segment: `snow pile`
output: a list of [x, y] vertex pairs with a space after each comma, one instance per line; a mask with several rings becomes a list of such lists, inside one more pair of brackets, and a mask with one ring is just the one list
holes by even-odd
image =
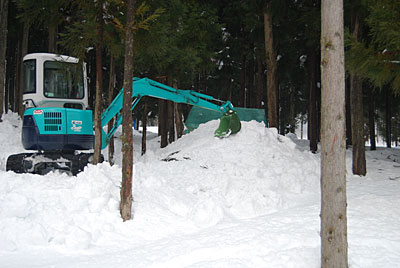
[[21, 143], [21, 134], [22, 122], [17, 114], [13, 113], [9, 113], [7, 114], [3, 114], [2, 121], [4, 121], [0, 123], [0, 144], [1, 148], [0, 153], [0, 170], [6, 170], [6, 162], [7, 158], [10, 154], [19, 153], [25, 151]]
[[[319, 186], [318, 161], [311, 153], [299, 151], [291, 140], [277, 134], [275, 130], [265, 128], [263, 124], [255, 122], [244, 122], [241, 132], [226, 139], [215, 138], [212, 131], [218, 127], [218, 121], [213, 121], [208, 123], [162, 150], [150, 151], [136, 163], [134, 177], [134, 213], [136, 228], [141, 229], [140, 224], [161, 226], [165, 231], [153, 234], [155, 238], [178, 232], [182, 229], [171, 222], [186, 222], [187, 232], [194, 227], [206, 227], [214, 225], [226, 219], [236, 218], [240, 219], [253, 217], [300, 205], [301, 201], [309, 195], [315, 193]], [[118, 209], [121, 172], [118, 166], [111, 167], [106, 163], [96, 167], [90, 166], [76, 177], [54, 172], [44, 176], [3, 172], [0, 187], [0, 249], [14, 250], [27, 245], [64, 245], [68, 248], [87, 248], [98, 241], [107, 231], [124, 232]], [[0, 129], [11, 132], [9, 128], [16, 128], [5, 121]], [[12, 144], [19, 142], [19, 138], [8, 137]]]
[[82, 173], [76, 177], [72, 177], [65, 174], [53, 173], [43, 176], [26, 174], [18, 175], [11, 172], [2, 173], [0, 188], [0, 249], [12, 250], [31, 245], [64, 245], [69, 248], [77, 249], [86, 248], [97, 239], [103, 231], [111, 231], [115, 223], [120, 221], [117, 216], [119, 212], [119, 183], [120, 169], [116, 167], [111, 167], [107, 164], [103, 164], [96, 167], [90, 166]]
[[252, 122], [242, 122], [242, 130], [237, 134], [224, 139], [220, 139], [213, 136], [213, 132], [218, 126], [218, 121], [213, 121], [199, 127], [198, 129], [162, 150], [156, 154], [148, 154], [136, 164], [135, 183], [135, 195], [137, 203], [135, 215], [145, 214], [155, 206], [162, 206], [163, 211], [168, 211], [181, 217], [192, 220], [196, 225], [204, 227], [215, 225], [226, 217], [232, 217], [241, 219], [254, 217], [274, 212], [284, 208], [298, 206], [301, 201], [317, 191], [319, 187], [319, 166], [318, 159], [309, 152], [301, 152], [291, 140], [285, 137], [278, 135], [275, 129], [266, 129], [262, 123]]

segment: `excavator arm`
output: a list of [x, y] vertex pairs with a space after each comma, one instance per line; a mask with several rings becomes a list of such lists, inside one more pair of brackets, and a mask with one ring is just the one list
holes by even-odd
[[[199, 106], [204, 108], [221, 112], [223, 115], [221, 119], [220, 126], [215, 132], [215, 136], [224, 137], [232, 133], [236, 133], [241, 129], [240, 121], [232, 106], [231, 102], [218, 100], [208, 95], [203, 94], [190, 90], [182, 90], [173, 88], [147, 78], [133, 78], [132, 89], [132, 111], [143, 96], [148, 96], [168, 100], [178, 103], [184, 103], [192, 105]], [[103, 113], [101, 117], [101, 126], [103, 127], [116, 116], [116, 119], [111, 129], [109, 129], [107, 134], [103, 129], [102, 131], [102, 147], [103, 149], [108, 146], [111, 138], [122, 122], [123, 92], [122, 88], [108, 108]], [[210, 101], [220, 103], [220, 105], [216, 104]]]

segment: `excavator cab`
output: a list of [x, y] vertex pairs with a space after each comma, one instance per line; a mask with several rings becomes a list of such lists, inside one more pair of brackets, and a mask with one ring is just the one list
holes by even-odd
[[24, 56], [23, 81], [23, 103], [26, 108], [43, 107], [50, 107], [71, 108], [85, 110], [88, 108], [88, 97], [86, 69], [86, 65], [76, 58], [67, 56], [47, 53], [35, 53]]

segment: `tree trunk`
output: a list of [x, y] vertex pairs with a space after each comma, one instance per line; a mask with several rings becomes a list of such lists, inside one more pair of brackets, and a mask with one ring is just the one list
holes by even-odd
[[[115, 67], [114, 58], [111, 54], [110, 59], [110, 66], [109, 81], [108, 100], [108, 105], [110, 106], [114, 98], [114, 94], [115, 74]], [[111, 166], [114, 165], [114, 137], [112, 136], [109, 143], [108, 148], [108, 160]], [[114, 123], [114, 119], [112, 119], [108, 124], [108, 130], [109, 132]]]
[[391, 109], [391, 97], [390, 90], [387, 86], [386, 91], [386, 130], [386, 142], [387, 148], [391, 148]]
[[142, 142], [141, 151], [141, 155], [143, 155], [146, 153], [146, 149], [147, 143], [146, 145], [147, 133], [147, 122], [148, 104], [146, 96], [144, 99], [144, 105], [142, 121]]
[[132, 87], [133, 65], [134, 31], [133, 33], [134, 11], [135, 0], [127, 0], [127, 17], [125, 39], [125, 51], [124, 76], [123, 89], [124, 87], [122, 117], [123, 115], [122, 130], [123, 131], [122, 138], [122, 151], [123, 155], [122, 166], [122, 181], [120, 194], [121, 194], [120, 212], [123, 221], [130, 220], [131, 218], [131, 210], [133, 198], [132, 195], [133, 149], [132, 113]]
[[21, 45], [19, 69], [19, 83], [17, 91], [15, 101], [16, 99], [16, 110], [21, 117], [23, 116], [24, 112], [24, 106], [22, 105], [23, 93], [23, 58], [28, 52], [28, 45], [29, 31], [30, 27], [29, 23], [25, 21], [23, 25], [22, 40], [22, 41]]
[[321, 141], [321, 268], [348, 268], [347, 246], [346, 183], [346, 175], [345, 106], [345, 86], [344, 53], [343, 8], [343, 1], [339, 0], [322, 0], [321, 13], [321, 65], [322, 71], [321, 114], [322, 118]]
[[[352, 150], [352, 170], [355, 175], [365, 176], [367, 171], [366, 170], [365, 146], [364, 137], [364, 122], [363, 103], [362, 80], [356, 75], [351, 75], [351, 85], [350, 89], [351, 93], [351, 122], [352, 144], [353, 145]], [[360, 26], [359, 17], [357, 14], [355, 17], [353, 35], [357, 41], [360, 34]]]
[[[252, 54], [248, 62], [247, 73], [247, 78], [246, 97], [246, 106], [244, 107], [254, 108], [254, 96], [253, 98], [254, 92], [254, 76], [255, 62], [254, 57]], [[254, 44], [251, 44], [250, 46], [250, 50], [253, 51], [254, 51]]]
[[18, 113], [19, 113], [18, 107], [17, 102], [18, 104], [18, 100], [17, 100], [20, 89], [20, 82], [22, 81], [20, 72], [21, 70], [21, 56], [22, 58], [21, 52], [21, 48], [22, 44], [21, 40], [17, 40], [16, 44], [15, 57], [16, 61], [14, 70], [16, 75], [14, 80], [15, 82], [14, 89], [11, 95], [12, 111]]
[[93, 162], [96, 166], [101, 160], [102, 135], [101, 119], [102, 105], [102, 59], [103, 37], [103, 13], [102, 4], [98, 4], [100, 5], [97, 16], [97, 39], [98, 37], [96, 48], [96, 89], [95, 112], [94, 120], [95, 130], [95, 136], [94, 153]]
[[48, 27], [49, 41], [48, 45], [48, 49], [49, 53], [57, 53], [57, 39], [58, 29], [58, 25], [54, 23], [55, 24], [50, 24]]
[[256, 108], [261, 109], [262, 105], [262, 99], [263, 81], [263, 68], [262, 61], [261, 57], [258, 56], [257, 59], [257, 87], [256, 104]]
[[355, 175], [365, 176], [367, 171], [366, 170], [365, 145], [364, 138], [364, 119], [363, 110], [362, 87], [362, 82], [360, 78], [355, 75], [351, 75], [351, 110], [352, 142], [352, 170]]
[[289, 123], [290, 123], [289, 127], [289, 131], [290, 133], [294, 133], [296, 128], [296, 121], [295, 116], [296, 118], [295, 109], [295, 94], [294, 90], [290, 90], [290, 98], [289, 107], [290, 105], [289, 114]]
[[241, 53], [241, 67], [240, 86], [241, 86], [240, 95], [239, 106], [242, 107], [246, 107], [246, 57], [245, 50], [244, 46], [242, 46]]
[[163, 148], [167, 146], [168, 144], [168, 132], [167, 125], [168, 127], [167, 121], [168, 115], [167, 117], [168, 112], [167, 105], [167, 101], [165, 100], [159, 100], [159, 117], [158, 115], [159, 127], [160, 131], [161, 139], [160, 147]]
[[182, 108], [181, 104], [178, 103], [174, 103], [175, 116], [175, 120], [177, 139], [181, 138], [183, 134], [184, 130], [183, 116], [182, 109]]
[[317, 102], [316, 95], [317, 87], [316, 89], [317, 84], [316, 77], [316, 64], [317, 58], [315, 50], [312, 47], [309, 51], [309, 62], [308, 64], [310, 84], [309, 103], [308, 129], [308, 138], [310, 141], [310, 150], [312, 153], [316, 153], [318, 148], [317, 135], [318, 137], [317, 130], [318, 126], [317, 121]]
[[168, 119], [168, 138], [169, 144], [170, 144], [175, 141], [175, 122], [174, 107], [174, 103], [171, 101], [167, 101]]
[[352, 131], [351, 108], [351, 79], [347, 78], [345, 81], [346, 89], [346, 132], [346, 148], [348, 148], [351, 144], [352, 146]]
[[[2, 121], [2, 117], [4, 109], [3, 105], [4, 101], [4, 93], [6, 82], [6, 56], [7, 36], [7, 32], [8, 10], [8, 0], [0, 0], [0, 122]], [[7, 102], [6, 100], [6, 104], [7, 106]]]
[[375, 130], [375, 114], [374, 95], [374, 90], [371, 88], [370, 87], [369, 94], [369, 127], [370, 145], [370, 150], [376, 150], [376, 142], [375, 135], [376, 137]]
[[276, 76], [277, 68], [277, 55], [275, 49], [273, 35], [273, 28], [271, 11], [270, 2], [268, 2], [265, 7], [263, 11], [264, 19], [264, 30], [265, 44], [266, 54], [267, 76], [267, 104], [268, 116], [267, 114], [268, 122], [268, 126], [274, 128], [278, 128], [278, 119], [277, 96], [277, 74]]

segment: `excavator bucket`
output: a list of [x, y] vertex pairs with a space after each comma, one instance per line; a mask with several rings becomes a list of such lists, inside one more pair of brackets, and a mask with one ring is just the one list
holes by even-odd
[[234, 134], [240, 131], [241, 127], [240, 119], [239, 118], [236, 112], [232, 110], [227, 111], [229, 112], [224, 113], [222, 117], [220, 119], [220, 123], [218, 128], [214, 133], [215, 137], [223, 138], [229, 136], [230, 134]]
[[188, 132], [189, 132], [195, 129], [201, 124], [205, 123], [212, 120], [216, 120], [220, 119], [220, 124], [218, 128], [215, 132], [215, 136], [220, 137], [226, 137], [232, 134], [239, 132], [241, 128], [241, 120], [246, 122], [253, 121], [262, 122], [266, 125], [265, 111], [263, 109], [247, 108], [235, 107], [233, 111], [229, 111], [221, 116], [221, 112], [216, 111], [196, 106], [193, 106], [190, 111], [188, 116], [185, 122]]

